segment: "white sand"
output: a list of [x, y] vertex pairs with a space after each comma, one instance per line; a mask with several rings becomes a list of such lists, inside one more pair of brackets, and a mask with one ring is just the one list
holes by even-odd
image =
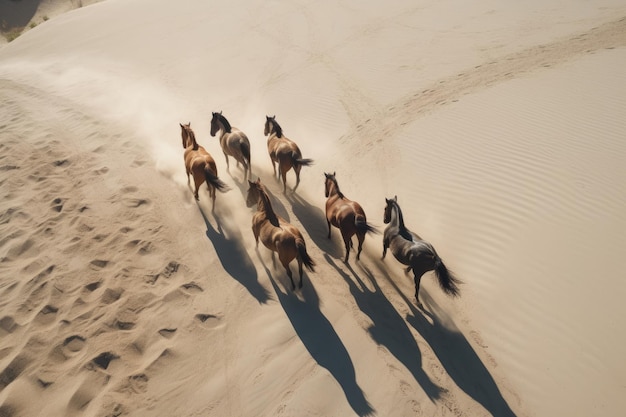
[[[626, 235], [626, 72], [626, 5], [615, 0], [507, 4], [486, 0], [465, 5], [454, 2], [333, 3], [244, 1], [228, 3], [152, 0], [108, 0], [51, 18], [0, 49], [0, 188], [0, 416], [292, 416], [407, 415], [510, 416], [620, 416], [626, 408], [626, 368], [622, 352], [626, 322], [623, 305]], [[361, 261], [344, 264], [338, 230], [328, 242], [324, 210], [323, 171], [335, 171], [343, 193], [362, 204], [370, 222], [382, 229], [383, 198], [397, 195], [408, 226], [434, 244], [446, 264], [464, 281], [460, 299], [446, 297], [428, 272], [419, 292], [426, 310], [415, 308], [413, 282], [391, 256], [381, 262], [381, 236], [368, 236]], [[217, 140], [209, 135], [210, 113], [219, 110], [251, 138], [253, 173], [269, 185], [277, 211], [302, 230], [317, 269], [305, 275], [304, 290], [292, 292], [282, 267], [274, 268], [266, 248], [255, 249], [240, 171], [232, 163], [229, 175]], [[197, 206], [186, 183], [178, 123], [191, 121], [200, 143], [216, 157], [220, 176], [233, 190], [218, 196], [215, 216], [205, 187]], [[317, 164], [303, 169], [297, 196], [280, 194], [281, 186], [273, 181], [262, 128], [269, 113]]]

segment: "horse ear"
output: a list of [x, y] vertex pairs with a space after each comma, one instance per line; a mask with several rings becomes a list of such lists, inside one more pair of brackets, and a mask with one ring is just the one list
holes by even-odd
[[394, 196], [394, 201], [397, 202], [397, 195]]
[[222, 110], [220, 110], [219, 114], [222, 115]]
[[336, 171], [334, 171], [332, 175], [333, 177], [336, 176]]
[[255, 185], [255, 183], [249, 180], [248, 181], [250, 187], [251, 187]]
[[389, 204], [391, 200], [390, 200], [386, 198], [385, 197], [386, 204]]

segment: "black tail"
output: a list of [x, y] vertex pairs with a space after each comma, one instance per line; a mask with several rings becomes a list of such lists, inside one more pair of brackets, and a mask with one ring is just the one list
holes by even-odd
[[362, 233], [371, 233], [378, 234], [380, 233], [376, 228], [366, 221], [364, 217], [360, 216], [356, 216], [358, 217], [355, 217], [355, 225], [358, 231]]
[[460, 291], [458, 286], [463, 282], [456, 278], [452, 272], [448, 270], [440, 258], [435, 254], [435, 273], [438, 279], [440, 286], [445, 293], [454, 297], [458, 296], [460, 295]]
[[301, 158], [297, 158], [295, 154], [293, 152], [292, 154], [292, 158], [294, 167], [295, 166], [310, 166], [314, 164], [314, 160], [306, 158], [306, 159]]
[[314, 267], [316, 264], [310, 257], [306, 250], [306, 246], [303, 240], [299, 239], [296, 242], [297, 249], [298, 251], [298, 255], [305, 267], [311, 272], [315, 272]]
[[226, 192], [230, 190], [230, 187], [216, 176], [207, 164], [205, 168], [205, 178], [207, 185], [210, 184], [218, 190], [222, 192]]

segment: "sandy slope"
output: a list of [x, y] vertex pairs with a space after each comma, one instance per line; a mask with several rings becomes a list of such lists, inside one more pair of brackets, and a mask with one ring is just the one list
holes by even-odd
[[[625, 265], [618, 252], [624, 245], [626, 199], [623, 134], [626, 9], [617, 2], [576, 2], [565, 11], [557, 2], [517, 5], [484, 1], [470, 7], [448, 2], [392, 2], [383, 9], [373, 3], [341, 2], [323, 9], [310, 2], [222, 4], [136, 0], [110, 0], [51, 19], [0, 50], [0, 147], [0, 185], [3, 192], [0, 253], [0, 416], [239, 415], [329, 416], [364, 415], [619, 415], [623, 409], [623, 311], [619, 303], [626, 290], [618, 278]], [[329, 242], [324, 217], [323, 171], [335, 171], [343, 193], [363, 204], [371, 222], [382, 229], [383, 198], [398, 194], [408, 225], [435, 244], [445, 263], [465, 281], [460, 300], [447, 299], [428, 274], [421, 287], [425, 311], [415, 308], [412, 282], [393, 259], [380, 260], [381, 236], [368, 236], [362, 262], [345, 264], [337, 230]], [[304, 290], [291, 293], [284, 271], [273, 266], [267, 249], [255, 250], [241, 174], [234, 166], [228, 174], [217, 140], [209, 136], [209, 114], [219, 109], [252, 140], [253, 172], [269, 186], [276, 211], [302, 229], [317, 269], [305, 275]], [[205, 189], [196, 205], [186, 184], [178, 123], [190, 121], [201, 143], [216, 157], [220, 175], [233, 190], [219, 195], [214, 215]], [[275, 114], [287, 133], [317, 165], [304, 169], [298, 193], [283, 195], [273, 178], [262, 131], [265, 114]]]

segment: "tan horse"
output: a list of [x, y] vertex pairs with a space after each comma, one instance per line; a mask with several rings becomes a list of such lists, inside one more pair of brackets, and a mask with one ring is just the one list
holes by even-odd
[[[297, 144], [283, 135], [282, 129], [275, 119], [275, 116], [266, 116], [264, 135], [268, 137], [267, 145], [269, 154], [272, 162], [275, 176], [282, 176], [283, 186], [283, 193], [286, 193], [286, 174], [292, 167], [296, 175], [296, 184], [293, 189], [294, 192], [300, 183], [300, 171], [303, 166], [309, 166], [313, 164], [313, 159], [303, 159], [301, 152]], [[278, 175], [276, 168], [276, 162], [278, 165]]]
[[193, 131], [190, 126], [190, 123], [184, 124], [179, 123], [181, 128], [182, 145], [185, 150], [184, 155], [185, 166], [189, 185], [190, 175], [193, 175], [195, 187], [194, 198], [199, 201], [198, 191], [201, 185], [206, 182], [212, 202], [212, 211], [215, 207], [216, 189], [222, 192], [228, 191], [229, 187], [222, 181], [218, 178], [217, 169], [214, 159], [203, 147], [198, 145]]
[[298, 229], [276, 214], [273, 209], [267, 192], [259, 179], [255, 182], [248, 181], [249, 185], [246, 202], [248, 208], [257, 203], [257, 211], [252, 218], [252, 227], [257, 247], [260, 239], [265, 246], [272, 251], [272, 261], [275, 261], [275, 252], [277, 252], [279, 259], [291, 281], [292, 290], [296, 290], [289, 264], [293, 259], [297, 259], [300, 279], [299, 288], [302, 288], [303, 265], [313, 273], [315, 264], [307, 252], [305, 242], [302, 235]]
[[356, 234], [358, 242], [358, 249], [356, 259], [359, 260], [365, 235], [370, 232], [378, 233], [376, 229], [367, 222], [365, 213], [360, 204], [345, 197], [340, 190], [334, 173], [332, 174], [325, 173], [325, 196], [327, 197], [326, 206], [326, 216], [328, 227], [328, 237], [330, 240], [331, 234], [331, 225], [339, 228], [345, 245], [346, 252], [344, 262], [348, 262], [350, 248], [352, 247], [352, 237]]
[[233, 157], [237, 162], [237, 167], [241, 162], [244, 172], [244, 181], [249, 179], [251, 167], [250, 150], [250, 144], [246, 135], [236, 127], [232, 127], [226, 118], [222, 115], [222, 111], [218, 113], [214, 112], [212, 114], [210, 135], [214, 137], [219, 130], [221, 132], [219, 139], [227, 164], [227, 170], [229, 170], [229, 156]]

